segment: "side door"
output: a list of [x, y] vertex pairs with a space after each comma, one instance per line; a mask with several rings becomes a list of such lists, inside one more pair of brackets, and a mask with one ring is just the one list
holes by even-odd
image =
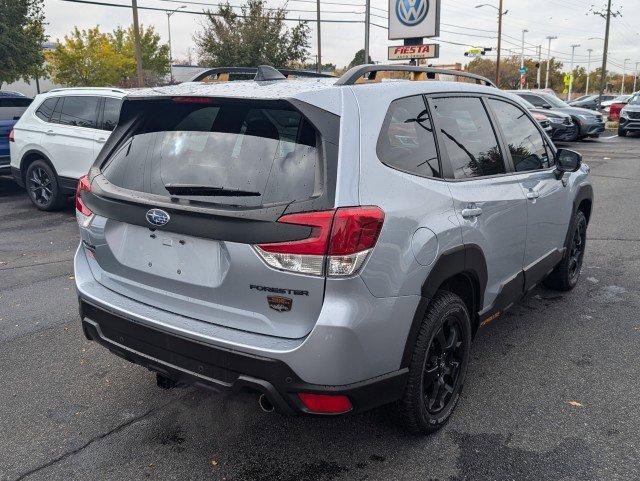
[[484, 254], [487, 271], [487, 283], [482, 314], [506, 308], [521, 296], [523, 289], [523, 277], [522, 272], [526, 233], [526, 200], [519, 180], [511, 174], [511, 167], [491, 123], [484, 101], [479, 97], [458, 95], [431, 97], [430, 103], [442, 156], [444, 177], [451, 180], [448, 184], [453, 198], [455, 211], [460, 224], [464, 245], [476, 245]]
[[95, 147], [96, 137], [102, 133], [97, 127], [100, 97], [83, 95], [61, 97], [51, 118], [51, 122], [56, 125], [48, 125], [45, 129], [43, 141], [46, 145], [51, 160], [59, 176], [76, 179], [87, 173], [96, 156], [100, 149]]
[[562, 179], [558, 179], [554, 171], [555, 161], [555, 154], [546, 138], [541, 132], [536, 122], [520, 107], [505, 100], [492, 98], [486, 101], [492, 111], [499, 129], [507, 145], [508, 154], [511, 158], [516, 174], [515, 178], [520, 184], [527, 200], [527, 237], [524, 261], [525, 281], [525, 289], [528, 290], [541, 280], [562, 258], [565, 239], [572, 212], [572, 202], [570, 191]]

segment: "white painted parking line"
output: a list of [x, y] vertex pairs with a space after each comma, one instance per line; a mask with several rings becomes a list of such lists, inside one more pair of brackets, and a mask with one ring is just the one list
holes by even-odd
[[600, 140], [604, 140], [605, 141], [613, 139], [618, 137], [618, 135], [612, 135], [614, 136], [604, 137], [600, 137]]

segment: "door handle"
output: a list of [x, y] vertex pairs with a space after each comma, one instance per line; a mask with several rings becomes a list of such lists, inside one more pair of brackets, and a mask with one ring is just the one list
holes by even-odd
[[461, 214], [463, 218], [468, 219], [476, 218], [482, 214], [482, 209], [477, 207], [475, 208], [466, 208], [461, 211]]
[[54, 131], [52, 130], [47, 130], [46, 133], [46, 135], [50, 136], [54, 136], [56, 135]]
[[528, 190], [525, 195], [527, 199], [532, 200], [538, 199], [540, 196], [539, 192], [532, 190]]
[[99, 138], [95, 140], [99, 143], [105, 143], [107, 139], [105, 138]]

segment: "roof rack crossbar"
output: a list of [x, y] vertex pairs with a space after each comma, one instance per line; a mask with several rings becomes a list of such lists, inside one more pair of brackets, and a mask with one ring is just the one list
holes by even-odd
[[343, 74], [334, 85], [354, 85], [361, 78], [368, 74], [369, 80], [373, 80], [378, 72], [403, 72], [426, 73], [427, 79], [435, 79], [435, 75], [448, 75], [473, 79], [478, 84], [495, 87], [495, 84], [486, 78], [469, 72], [408, 65], [385, 65], [378, 64], [374, 65], [361, 65], [353, 67]]
[[[216, 67], [214, 68], [210, 68], [198, 73], [189, 80], [191, 82], [198, 82], [203, 80], [208, 77], [213, 76], [227, 75], [232, 74], [254, 76], [258, 73], [258, 67]], [[335, 78], [332, 74], [321, 73], [305, 70], [287, 69], [281, 68], [273, 68], [286, 77], [292, 76], [297, 77], [322, 78]]]

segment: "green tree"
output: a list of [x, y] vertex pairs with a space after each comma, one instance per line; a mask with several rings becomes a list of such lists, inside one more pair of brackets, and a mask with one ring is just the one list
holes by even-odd
[[[98, 26], [85, 30], [80, 30], [76, 27], [47, 57], [52, 78], [56, 82], [66, 86], [134, 86], [136, 76], [133, 33], [133, 28], [124, 29], [119, 26], [113, 33], [101, 33]], [[140, 29], [143, 66], [146, 84], [159, 84], [169, 72], [169, 57], [168, 46], [160, 43], [160, 37], [151, 26], [145, 29], [142, 25]]]
[[[501, 61], [500, 88], [505, 89], [515, 89], [519, 87], [520, 81], [520, 60], [519, 56], [511, 56], [507, 57], [503, 57]], [[477, 57], [470, 62], [465, 66], [465, 70], [484, 76], [492, 80], [495, 80], [495, 71], [496, 63], [494, 59], [483, 57]], [[563, 82], [562, 63], [552, 58], [550, 64], [549, 87], [553, 89], [557, 92], [561, 92], [564, 87]], [[530, 88], [536, 88], [537, 72], [536, 61], [529, 59], [525, 59], [525, 66], [527, 70], [525, 87]], [[547, 61], [541, 63], [540, 67], [541, 87], [544, 87]]]
[[[170, 73], [169, 56], [169, 45], [160, 43], [160, 35], [156, 33], [153, 26], [145, 28], [142, 24], [140, 27], [140, 39], [142, 58], [142, 65], [146, 83], [153, 84], [161, 82], [162, 79]], [[119, 54], [130, 59], [135, 59], [135, 47], [133, 25], [126, 29], [120, 27], [116, 28], [108, 37], [115, 51]], [[127, 72], [126, 77], [120, 80], [119, 85], [136, 85], [136, 80], [135, 61], [130, 72]]]
[[298, 62], [302, 62], [308, 57], [309, 39], [309, 28], [305, 22], [300, 22], [289, 30], [283, 22], [288, 10], [284, 8], [268, 10], [264, 0], [247, 0], [238, 13], [227, 3], [219, 6], [217, 12], [207, 11], [207, 16], [202, 26], [202, 30], [193, 34], [202, 65], [211, 66], [255, 66], [266, 64], [276, 67], [286, 67]]
[[348, 66], [348, 68], [351, 68], [355, 66], [360, 65], [367, 63], [374, 63], [370, 56], [369, 57], [368, 62], [365, 62], [365, 54], [364, 49], [359, 49], [361, 50], [357, 51], [353, 59]]
[[41, 75], [43, 70], [44, 57], [42, 45], [47, 38], [44, 32], [44, 16], [42, 10], [43, 0], [0, 0], [0, 86], [4, 83], [10, 83], [22, 78], [26, 80], [32, 77]]

